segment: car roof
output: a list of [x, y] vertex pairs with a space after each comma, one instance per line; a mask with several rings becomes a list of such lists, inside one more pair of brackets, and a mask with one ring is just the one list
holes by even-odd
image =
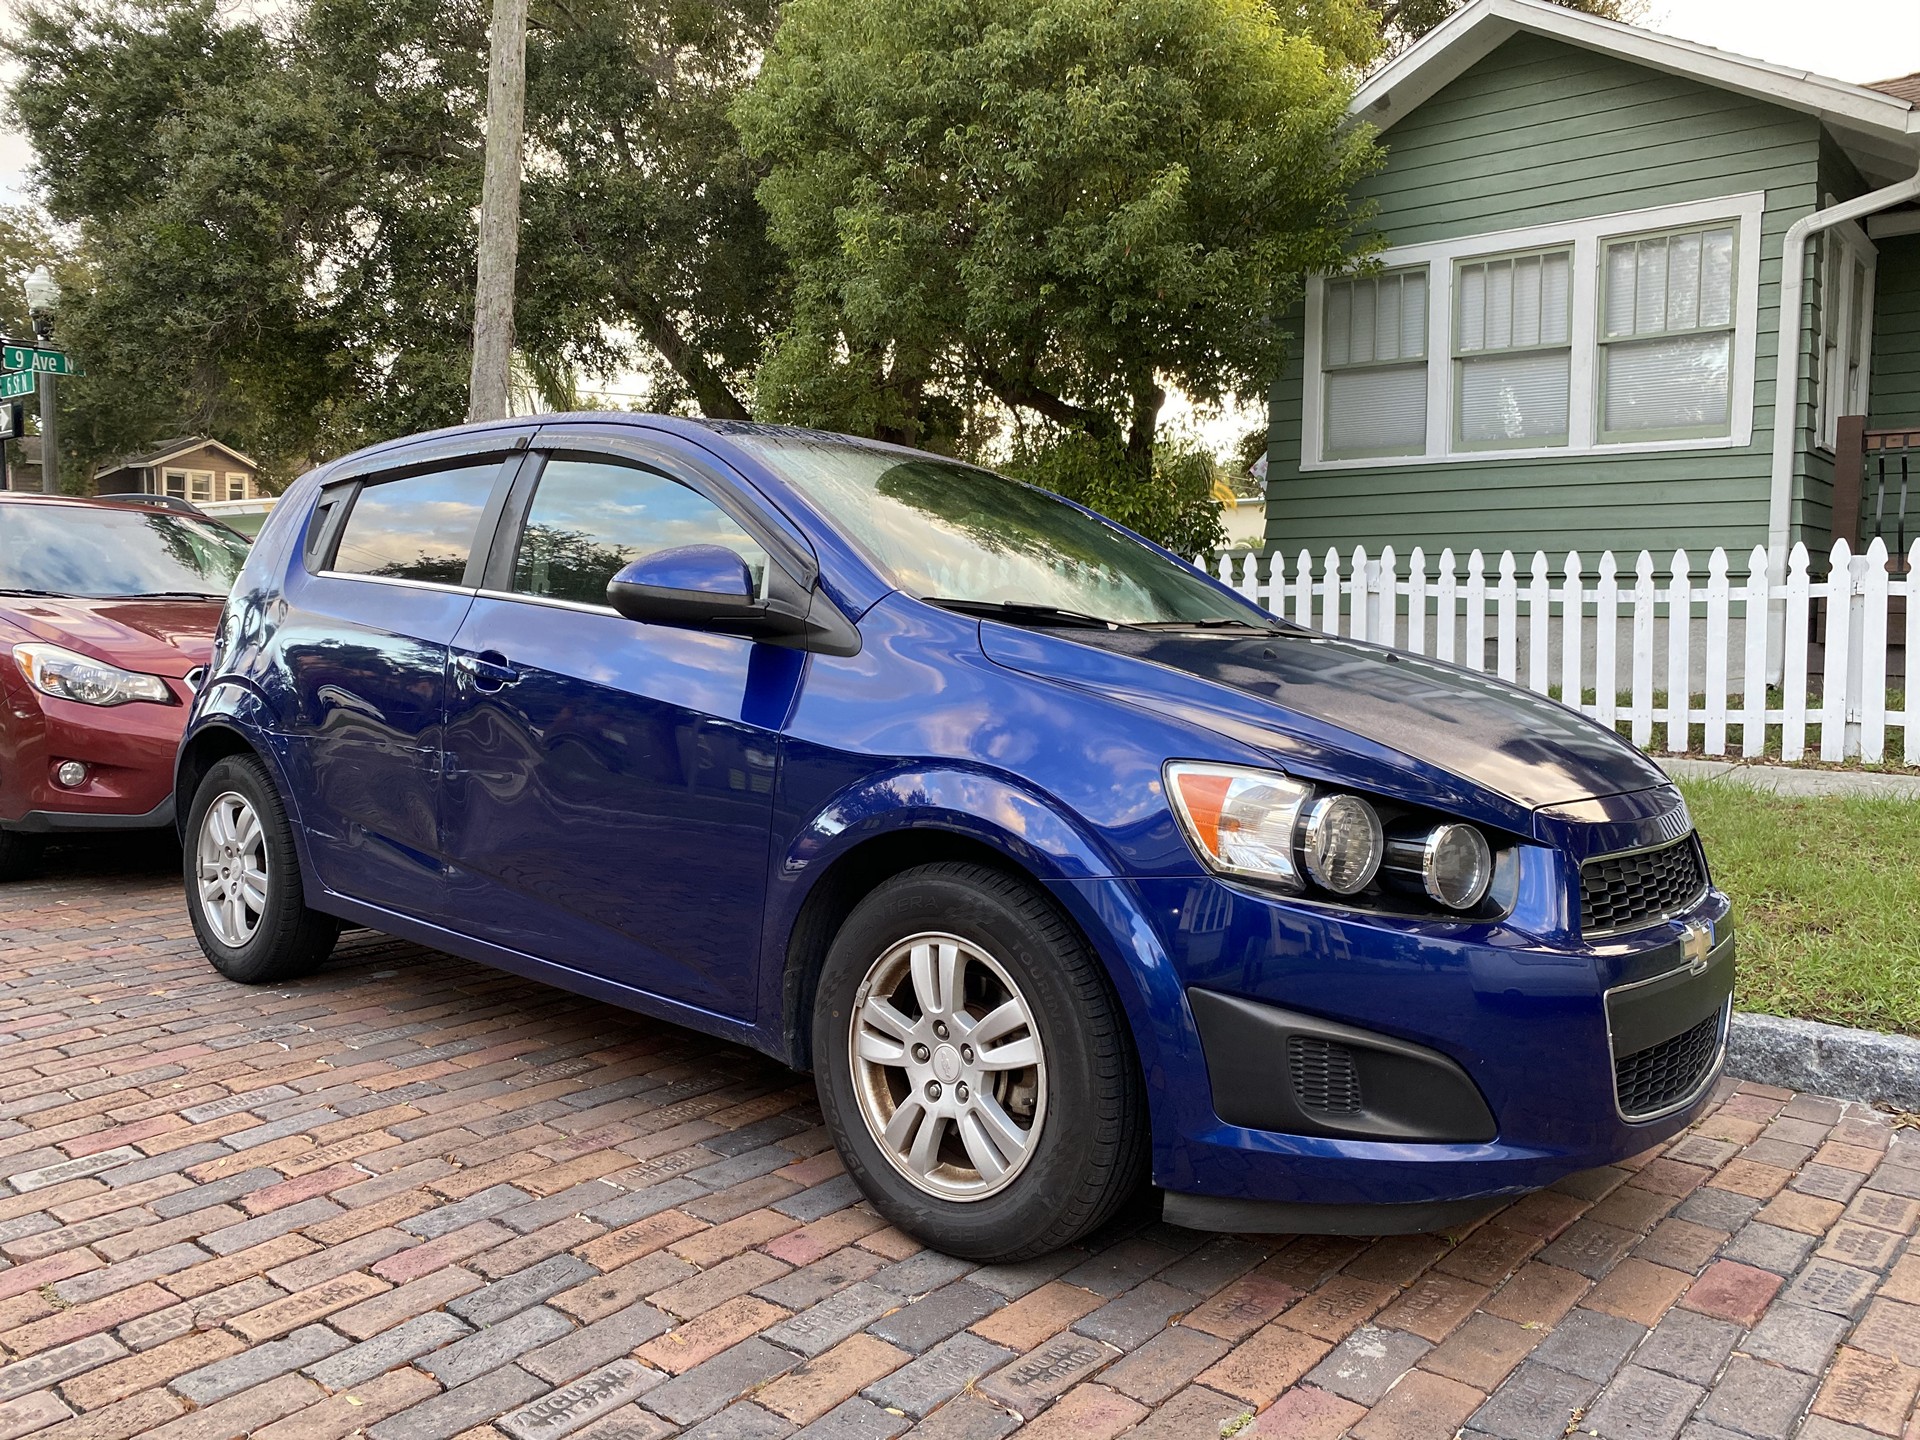
[[95, 497], [42, 494], [28, 492], [0, 491], [0, 502], [45, 505], [59, 505], [112, 510], [120, 508], [116, 503]]

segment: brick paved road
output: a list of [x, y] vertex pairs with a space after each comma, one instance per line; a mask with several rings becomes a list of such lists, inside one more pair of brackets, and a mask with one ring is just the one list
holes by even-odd
[[162, 862], [124, 845], [56, 855], [61, 880], [0, 888], [0, 1436], [426, 1440], [430, 1437], [892, 1437], [1216, 1437], [1224, 1427], [1291, 1440], [1551, 1437], [1910, 1436], [1920, 1371], [1920, 1142], [1873, 1113], [1747, 1086], [1668, 1150], [1524, 1199], [1463, 1236], [1362, 1242], [1205, 1237], [1134, 1215], [1085, 1248], [1030, 1264], [980, 1269], [922, 1250], [860, 1205], [827, 1146], [807, 1081], [746, 1052], [363, 932], [348, 936], [325, 974], [281, 989], [245, 990], [218, 980], [196, 953]]

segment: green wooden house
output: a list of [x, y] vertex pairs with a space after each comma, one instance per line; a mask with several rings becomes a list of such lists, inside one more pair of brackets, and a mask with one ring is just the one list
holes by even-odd
[[1270, 409], [1268, 541], [1285, 555], [1353, 546], [1587, 554], [1725, 547], [1743, 572], [1752, 546], [1802, 541], [1822, 553], [1836, 534], [1911, 544], [1920, 518], [1920, 76], [1863, 88], [1528, 0], [1473, 0], [1366, 82], [1351, 112], [1381, 133], [1387, 163], [1363, 188], [1386, 246], [1375, 268], [1311, 279]]

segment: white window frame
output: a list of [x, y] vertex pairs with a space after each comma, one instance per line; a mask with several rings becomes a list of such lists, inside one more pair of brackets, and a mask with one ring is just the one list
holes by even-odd
[[[1815, 444], [1830, 452], [1837, 445], [1837, 421], [1844, 415], [1866, 413], [1873, 345], [1873, 307], [1877, 276], [1877, 249], [1863, 229], [1851, 222], [1842, 222], [1829, 230], [1818, 250], [1820, 283], [1818, 305], [1813, 328], [1815, 361]], [[1833, 274], [1836, 257], [1839, 274]]]
[[[1499, 347], [1484, 345], [1470, 352], [1462, 347], [1459, 332], [1462, 315], [1461, 276], [1464, 269], [1477, 266], [1488, 272], [1495, 266], [1567, 255], [1571, 272], [1570, 246], [1558, 245], [1536, 250], [1478, 255], [1455, 260], [1447, 282], [1453, 287], [1452, 308], [1454, 331], [1449, 337], [1453, 375], [1450, 384], [1450, 401], [1454, 412], [1449, 431], [1450, 447], [1463, 453], [1548, 448], [1563, 452], [1572, 437], [1568, 434], [1531, 440], [1483, 441], [1476, 448], [1461, 438], [1461, 402], [1468, 365], [1478, 361], [1542, 355], [1557, 355], [1565, 350], [1569, 356], [1569, 386], [1571, 380], [1572, 310], [1574, 299], [1572, 277], [1569, 272], [1568, 301], [1569, 336], [1566, 343], [1541, 341], [1530, 345], [1514, 344]], [[1569, 427], [1571, 423], [1571, 400], [1569, 395]]]
[[[1749, 193], [1392, 248], [1375, 257], [1383, 267], [1429, 266], [1427, 447], [1424, 454], [1340, 459], [1323, 459], [1321, 428], [1325, 402], [1321, 352], [1326, 277], [1311, 276], [1306, 290], [1301, 470], [1374, 469], [1504, 460], [1741, 448], [1751, 444], [1759, 302], [1759, 260], [1765, 192]], [[1714, 223], [1732, 224], [1735, 231], [1735, 290], [1730, 422], [1728, 434], [1687, 439], [1602, 441], [1598, 434], [1599, 317], [1603, 247], [1606, 240]], [[1454, 324], [1457, 263], [1555, 247], [1572, 249], [1571, 376], [1568, 441], [1564, 444], [1467, 450], [1455, 446]]]
[[223, 478], [225, 494], [220, 498], [230, 501], [245, 500], [251, 498], [249, 494], [248, 478], [245, 472], [225, 472]]
[[214, 498], [215, 474], [212, 470], [191, 470], [186, 472], [188, 488], [188, 499], [193, 503], [211, 502]]
[[[181, 499], [187, 499], [190, 485], [189, 472], [177, 469], [166, 469], [161, 472], [160, 489], [155, 492]], [[177, 492], [173, 485], [177, 479], [179, 486]]]

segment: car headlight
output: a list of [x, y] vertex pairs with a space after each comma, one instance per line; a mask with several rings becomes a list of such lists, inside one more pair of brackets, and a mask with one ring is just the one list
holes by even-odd
[[1311, 796], [1311, 787], [1274, 772], [1228, 766], [1176, 763], [1166, 767], [1167, 788], [1176, 814], [1187, 834], [1212, 869], [1301, 888], [1301, 879], [1295, 856], [1295, 838], [1299, 813]]
[[30, 686], [44, 695], [96, 706], [112, 706], [134, 702], [172, 704], [175, 698], [163, 679], [157, 676], [126, 670], [47, 643], [24, 643], [13, 646], [13, 658]]
[[1494, 877], [1493, 856], [1488, 842], [1476, 827], [1454, 821], [1397, 833], [1388, 839], [1383, 869], [1410, 888], [1417, 887], [1433, 900], [1454, 910], [1471, 910], [1485, 897]]
[[1301, 851], [1307, 871], [1320, 886], [1336, 894], [1347, 897], [1367, 887], [1379, 870], [1384, 848], [1382, 825], [1373, 807], [1357, 795], [1337, 793], [1318, 798], [1308, 810], [1301, 838]]

